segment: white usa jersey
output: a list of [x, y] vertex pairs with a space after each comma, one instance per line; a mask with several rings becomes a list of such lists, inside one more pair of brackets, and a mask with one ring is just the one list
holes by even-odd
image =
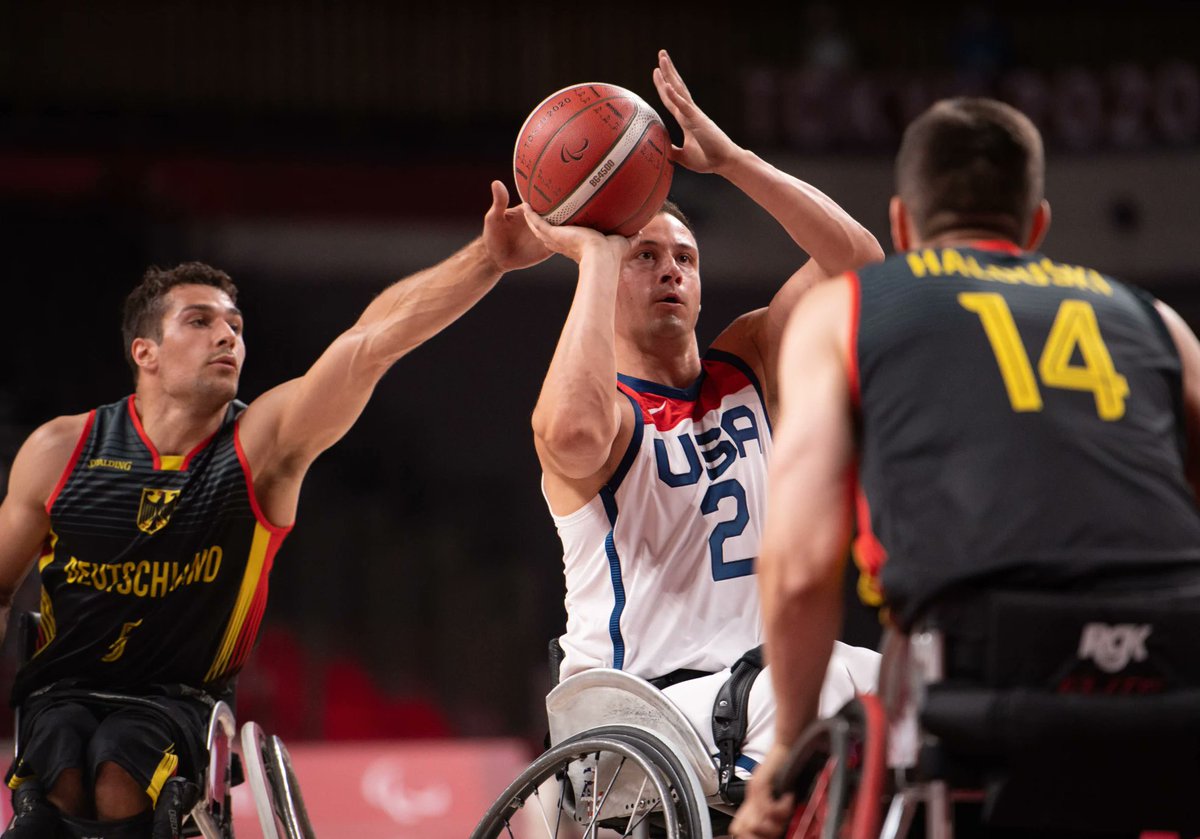
[[702, 359], [702, 374], [691, 387], [682, 389], [619, 375], [618, 390], [634, 404], [635, 429], [627, 450], [610, 481], [586, 505], [568, 516], [553, 516], [564, 548], [567, 630], [560, 640], [563, 649], [562, 678], [593, 667], [616, 667], [650, 679], [684, 668], [712, 672], [728, 666], [761, 642], [761, 616], [754, 568], [765, 511], [766, 466], [771, 446], [769, 421], [758, 380], [749, 365], [729, 353], [711, 350]]

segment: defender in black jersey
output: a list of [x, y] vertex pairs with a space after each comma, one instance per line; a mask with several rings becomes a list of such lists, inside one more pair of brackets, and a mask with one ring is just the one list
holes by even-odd
[[268, 577], [277, 551], [294, 520], [301, 482], [312, 461], [350, 428], [389, 365], [455, 320], [489, 290], [504, 272], [534, 264], [548, 255], [497, 181], [480, 237], [440, 264], [400, 281], [382, 292], [306, 373], [243, 405], [234, 399], [245, 352], [235, 287], [224, 273], [197, 262], [148, 272], [126, 302], [124, 338], [137, 389], [133, 395], [87, 413], [56, 418], [36, 430], [21, 448], [12, 466], [7, 496], [0, 507], [0, 603], [7, 614], [14, 590], [35, 563], [42, 579], [41, 622], [35, 651], [17, 674], [11, 701], [21, 707], [21, 751], [8, 774], [16, 814], [5, 837], [51, 836], [60, 817], [90, 836], [147, 836], [153, 820], [153, 837], [173, 836], [187, 785], [173, 778], [197, 780], [204, 761], [203, 735], [214, 700], [231, 697], [234, 678], [250, 653], [266, 603]]
[[931, 605], [966, 591], [994, 588], [1075, 591], [1117, 587], [1160, 591], [1200, 581], [1200, 522], [1195, 493], [1200, 467], [1200, 342], [1178, 315], [1157, 300], [1089, 267], [1059, 261], [1036, 252], [1050, 219], [1043, 193], [1043, 154], [1038, 131], [1021, 113], [992, 99], [955, 99], [938, 103], [908, 127], [897, 161], [898, 194], [891, 203], [892, 232], [898, 255], [815, 288], [799, 305], [787, 329], [780, 361], [782, 403], [769, 485], [767, 525], [759, 566], [769, 662], [776, 670], [777, 742], [733, 827], [736, 836], [778, 836], [793, 808], [790, 797], [773, 802], [766, 783], [815, 712], [814, 677], [822, 673], [840, 623], [842, 566], [854, 512], [860, 520], [855, 554], [863, 572], [860, 592], [903, 631]]

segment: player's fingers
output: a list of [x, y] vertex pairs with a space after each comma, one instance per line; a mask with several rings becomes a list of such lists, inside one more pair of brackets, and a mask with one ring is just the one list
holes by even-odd
[[676, 120], [680, 122], [683, 118], [678, 105], [676, 101], [672, 85], [665, 79], [660, 70], [656, 69], [653, 74], [653, 79], [657, 90], [664, 105]]
[[520, 207], [525, 217], [526, 223], [545, 247], [554, 252], [561, 252], [568, 242], [561, 228], [557, 228], [547, 222], [537, 213], [530, 208], [528, 204], [523, 203]]
[[492, 180], [491, 187], [493, 202], [493, 206], [502, 209], [507, 209], [509, 201], [509, 194], [507, 189], [503, 182], [499, 180]]
[[504, 184], [498, 180], [494, 180], [491, 184], [492, 205], [487, 212], [488, 215], [505, 214], [508, 209], [509, 201], [509, 194]]
[[526, 223], [535, 234], [544, 241], [546, 241], [546, 234], [548, 226], [541, 216], [532, 210], [527, 203], [522, 203], [519, 207], [525, 218]]
[[697, 112], [697, 108], [691, 100], [680, 93], [679, 88], [670, 82], [665, 82], [662, 89], [664, 102], [681, 125], [689, 124], [695, 120]]
[[685, 98], [690, 98], [690, 93], [685, 83], [667, 52], [664, 48], [659, 53], [660, 66], [667, 81], [676, 87]]

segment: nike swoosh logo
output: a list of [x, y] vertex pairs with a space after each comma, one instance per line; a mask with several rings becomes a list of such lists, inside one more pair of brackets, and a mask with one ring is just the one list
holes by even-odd
[[667, 403], [666, 401], [656, 408], [648, 409], [648, 414], [655, 414], [663, 410], [666, 407]]
[[583, 153], [589, 146], [590, 142], [588, 138], [584, 138], [582, 145], [574, 152], [570, 151], [564, 143], [560, 151], [560, 158], [563, 163], [569, 163], [571, 160], [578, 161], [582, 159]]

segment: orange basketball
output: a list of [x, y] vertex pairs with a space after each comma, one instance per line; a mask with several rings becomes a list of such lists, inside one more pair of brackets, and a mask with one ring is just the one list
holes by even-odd
[[591, 83], [569, 86], [549, 96], [530, 113], [519, 132], [514, 152], [514, 180], [521, 198], [551, 224], [573, 224], [628, 236], [637, 233], [661, 208], [670, 188], [673, 167], [668, 157], [670, 138], [658, 113], [634, 92], [611, 84]]

